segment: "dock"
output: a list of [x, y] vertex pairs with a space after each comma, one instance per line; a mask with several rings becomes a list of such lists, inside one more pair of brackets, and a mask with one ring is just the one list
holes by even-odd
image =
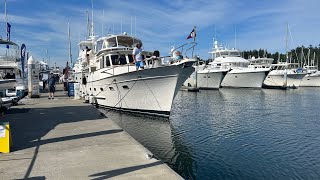
[[6, 154], [0, 154], [0, 179], [4, 180], [7, 179], [106, 179], [110, 178], [119, 179], [183, 179], [160, 160], [156, 159], [150, 152], [116, 124], [90, 104], [86, 104], [79, 100], [75, 100], [69, 97], [61, 90], [57, 92], [54, 100], [49, 100], [46, 94], [42, 94], [40, 98], [36, 99], [25, 98], [19, 101], [19, 105], [10, 108], [3, 117], [0, 118], [0, 122], [10, 122], [10, 127], [13, 140], [13, 146], [10, 153]]

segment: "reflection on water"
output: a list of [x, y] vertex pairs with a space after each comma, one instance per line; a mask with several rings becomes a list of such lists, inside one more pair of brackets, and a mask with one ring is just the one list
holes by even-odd
[[222, 89], [214, 91], [202, 91], [197, 93], [189, 92], [179, 92], [175, 100], [170, 119], [147, 116], [139, 116], [114, 112], [109, 112], [107, 116], [115, 121], [131, 135], [163, 161], [170, 165], [173, 169], [185, 178], [192, 179], [320, 179], [320, 173], [320, 125], [318, 109], [320, 108], [320, 89], [304, 88], [286, 91], [278, 90], [228, 89]]

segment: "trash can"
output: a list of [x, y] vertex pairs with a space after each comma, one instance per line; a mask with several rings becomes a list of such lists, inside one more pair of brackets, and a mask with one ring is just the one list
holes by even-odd
[[68, 82], [68, 88], [67, 86], [68, 91], [68, 95], [69, 97], [74, 96], [74, 83], [76, 82]]

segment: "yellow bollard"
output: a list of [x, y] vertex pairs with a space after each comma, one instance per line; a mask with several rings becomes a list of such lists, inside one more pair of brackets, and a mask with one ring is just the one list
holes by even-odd
[[12, 145], [12, 140], [10, 128], [9, 122], [4, 123], [0, 124], [0, 153], [8, 153], [10, 152], [10, 148]]

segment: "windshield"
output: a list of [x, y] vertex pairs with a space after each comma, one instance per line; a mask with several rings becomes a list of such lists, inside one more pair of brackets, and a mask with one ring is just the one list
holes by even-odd
[[1, 44], [0, 47], [0, 60], [13, 61], [15, 61], [19, 59], [19, 46], [15, 45]]
[[240, 56], [240, 53], [237, 51], [231, 51], [230, 54], [230, 56]]
[[137, 43], [139, 43], [137, 42], [141, 43], [141, 41], [137, 39], [133, 38], [129, 36], [119, 36], [117, 37], [118, 41], [118, 46], [121, 47], [132, 47]]

